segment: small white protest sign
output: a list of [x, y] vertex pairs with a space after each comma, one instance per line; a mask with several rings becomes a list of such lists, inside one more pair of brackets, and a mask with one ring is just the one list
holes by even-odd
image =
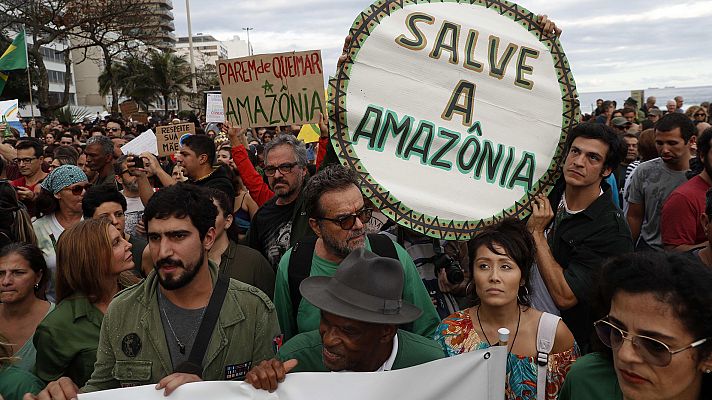
[[158, 155], [157, 146], [157, 141], [156, 136], [153, 131], [149, 129], [138, 136], [126, 144], [121, 147], [121, 150], [124, 155], [132, 154], [133, 155], [139, 155], [144, 152], [149, 152], [155, 155]]

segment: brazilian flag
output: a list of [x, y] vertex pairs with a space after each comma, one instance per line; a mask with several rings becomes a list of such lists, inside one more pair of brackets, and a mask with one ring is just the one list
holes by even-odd
[[24, 30], [17, 35], [17, 36], [10, 45], [0, 57], [0, 93], [1, 95], [8, 78], [6, 71], [15, 70], [22, 70], [28, 67], [25, 39], [25, 35]]

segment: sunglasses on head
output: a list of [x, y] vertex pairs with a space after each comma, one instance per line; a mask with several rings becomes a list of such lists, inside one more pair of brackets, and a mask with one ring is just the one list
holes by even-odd
[[639, 335], [633, 335], [604, 319], [594, 322], [595, 330], [602, 343], [613, 350], [618, 350], [622, 345], [625, 340], [629, 340], [640, 357], [645, 361], [653, 366], [664, 367], [670, 364], [673, 355], [693, 348], [705, 343], [708, 339], [706, 338], [698, 340], [688, 345], [676, 350], [671, 350], [668, 345], [659, 340], [645, 336]]
[[373, 210], [365, 207], [360, 210], [354, 213], [340, 216], [336, 218], [332, 218], [320, 217], [316, 219], [321, 220], [325, 220], [330, 221], [339, 225], [341, 229], [346, 230], [352, 229], [355, 224], [357, 218], [364, 224], [368, 222], [371, 218]]

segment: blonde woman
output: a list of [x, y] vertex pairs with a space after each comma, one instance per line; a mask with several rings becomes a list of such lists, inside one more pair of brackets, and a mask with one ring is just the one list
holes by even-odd
[[53, 381], [63, 376], [67, 376], [80, 387], [84, 385], [93, 371], [99, 339], [99, 333], [103, 317], [111, 300], [120, 289], [119, 278], [120, 274], [134, 267], [131, 251], [131, 245], [107, 219], [94, 219], [81, 222], [64, 232], [57, 243], [57, 307], [40, 324], [35, 335], [34, 343], [37, 350], [36, 363], [36, 375], [45, 382]]

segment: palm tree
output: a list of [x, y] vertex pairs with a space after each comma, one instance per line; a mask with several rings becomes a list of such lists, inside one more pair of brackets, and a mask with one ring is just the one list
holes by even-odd
[[[174, 98], [178, 99], [188, 93], [185, 88], [191, 83], [191, 75], [188, 62], [174, 53], [154, 50], [149, 50], [147, 55], [134, 55], [124, 58], [123, 62], [113, 64], [111, 72], [117, 83], [117, 90], [120, 96], [131, 99], [147, 109], [159, 99], [163, 100], [165, 116], [169, 115], [169, 99]], [[99, 78], [100, 95], [105, 96], [111, 93], [111, 80], [108, 73], [104, 71]]]
[[[112, 64], [112, 74], [117, 84], [116, 91], [118, 95], [134, 101], [147, 110], [155, 102], [157, 98], [154, 93], [150, 90], [146, 84], [147, 80], [150, 79], [150, 67], [143, 57], [137, 56], [130, 56], [123, 59], [122, 62]], [[111, 91], [112, 80], [107, 71], [103, 71], [98, 79], [99, 85], [99, 93], [103, 96], [107, 96]]]
[[167, 117], [169, 113], [169, 99], [174, 98], [178, 99], [182, 96], [188, 94], [187, 87], [190, 84], [192, 76], [190, 72], [189, 63], [182, 57], [178, 56], [174, 53], [161, 51], [152, 50], [149, 55], [148, 64], [150, 67], [150, 76], [146, 83], [150, 91], [163, 99], [165, 115]]

